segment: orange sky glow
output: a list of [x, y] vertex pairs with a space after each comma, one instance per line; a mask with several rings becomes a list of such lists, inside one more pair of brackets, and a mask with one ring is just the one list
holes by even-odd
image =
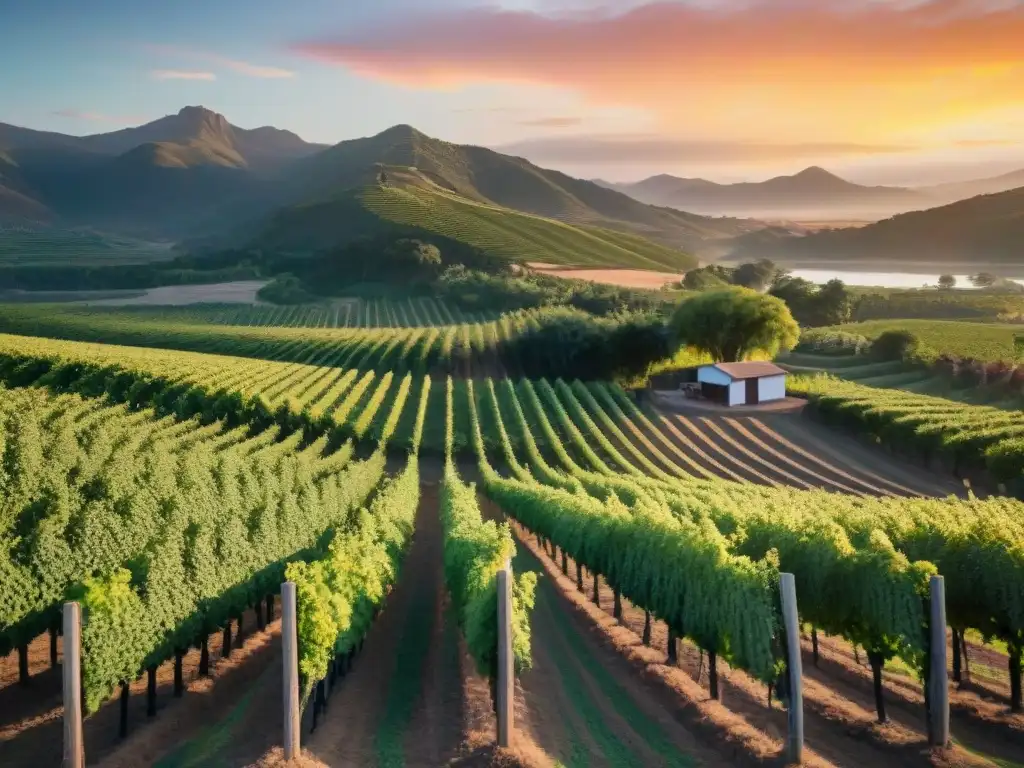
[[763, 0], [749, 4], [698, 8], [675, 2], [651, 3], [617, 15], [596, 12], [550, 17], [535, 12], [482, 9], [406, 18], [387, 25], [296, 44], [293, 49], [315, 59], [344, 66], [356, 74], [413, 88], [456, 88], [483, 83], [513, 83], [569, 89], [588, 105], [645, 109], [657, 134], [677, 138], [745, 141], [768, 146], [778, 143], [842, 142], [861, 146], [863, 154], [894, 152], [894, 147], [935, 152], [1015, 145], [1024, 141], [1024, 3], [978, 0], [937, 0], [914, 5], [856, 0]]

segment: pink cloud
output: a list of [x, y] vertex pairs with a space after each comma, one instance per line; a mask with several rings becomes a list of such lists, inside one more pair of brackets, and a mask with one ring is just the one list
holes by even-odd
[[671, 2], [653, 2], [616, 14], [607, 11], [555, 16], [490, 8], [405, 16], [383, 25], [354, 29], [293, 44], [293, 51], [317, 61], [343, 66], [360, 75], [409, 87], [446, 88], [493, 82], [536, 84], [571, 89], [592, 103], [643, 108], [676, 126], [701, 126], [714, 137], [722, 128], [825, 135], [861, 140], [863, 132], [894, 134], [925, 122], [945, 124], [989, 111], [1020, 106], [1024, 67], [1024, 5], [990, 0], [927, 0], [917, 5], [839, 0], [754, 0], [710, 8]]
[[151, 70], [151, 74], [155, 79], [162, 80], [182, 80], [211, 81], [216, 80], [216, 75], [210, 72], [202, 71], [168, 70]]
[[245, 61], [231, 58], [215, 53], [183, 47], [166, 45], [148, 44], [144, 46], [149, 51], [163, 55], [204, 62], [221, 67], [246, 76], [267, 79], [277, 79], [290, 78], [294, 76], [294, 72], [282, 68], [255, 64]]

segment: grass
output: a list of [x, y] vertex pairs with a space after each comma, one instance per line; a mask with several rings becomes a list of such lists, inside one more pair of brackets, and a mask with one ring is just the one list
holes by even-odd
[[175, 255], [168, 246], [123, 237], [106, 235], [84, 230], [49, 228], [0, 227], [0, 266], [90, 266], [132, 264], [171, 260]]
[[1022, 355], [1015, 349], [1014, 340], [1015, 333], [1024, 336], [1024, 325], [1019, 324], [974, 322], [970, 321], [901, 319], [897, 320], [881, 320], [836, 326], [831, 329], [862, 335], [871, 339], [888, 330], [907, 330], [917, 335], [925, 345], [941, 354], [951, 354], [959, 357], [990, 361], [1000, 360], [1013, 361]]

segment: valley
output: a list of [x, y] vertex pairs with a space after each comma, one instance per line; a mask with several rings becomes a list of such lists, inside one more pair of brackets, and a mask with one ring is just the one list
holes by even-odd
[[[1015, 173], [944, 185], [858, 185], [815, 165], [795, 174], [730, 184], [660, 174], [630, 185], [587, 180], [482, 146], [444, 141], [403, 123], [328, 145], [273, 126], [242, 128], [212, 108], [189, 106], [140, 125], [79, 136], [0, 123], [0, 765], [286, 766], [581, 768], [736, 766], [1003, 768], [1024, 765], [1024, 339], [1021, 252], [1024, 198]], [[307, 73], [191, 51], [194, 69], [156, 69], [150, 78], [211, 86], [237, 75], [289, 86]], [[78, 710], [84, 755], [67, 755], [79, 731]]]

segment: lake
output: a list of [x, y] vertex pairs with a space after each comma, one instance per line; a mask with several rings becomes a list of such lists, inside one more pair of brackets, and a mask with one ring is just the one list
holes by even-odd
[[[852, 286], [870, 286], [892, 288], [919, 288], [926, 285], [934, 287], [938, 281], [939, 273], [930, 274], [924, 273], [866, 271], [852, 271], [820, 269], [798, 269], [789, 270], [793, 276], [805, 279], [814, 283], [821, 284], [837, 278]], [[958, 288], [974, 288], [966, 274], [955, 274]], [[1009, 277], [1014, 281], [1024, 283], [1024, 275]]]

